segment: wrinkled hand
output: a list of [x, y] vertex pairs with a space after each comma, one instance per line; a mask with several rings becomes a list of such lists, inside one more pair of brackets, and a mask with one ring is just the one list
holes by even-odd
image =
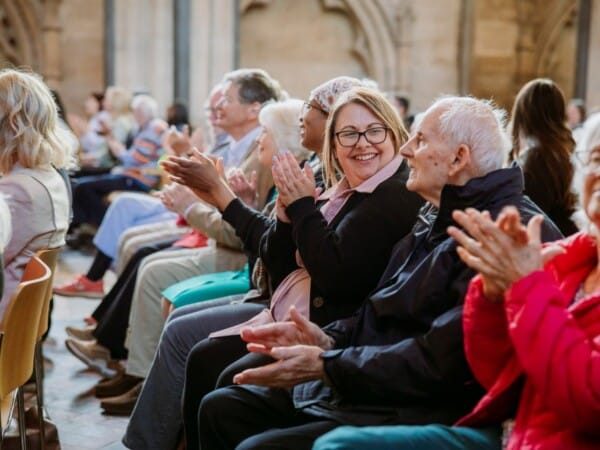
[[178, 156], [184, 156], [191, 152], [193, 147], [190, 139], [189, 128], [186, 124], [182, 132], [178, 131], [174, 126], [169, 127], [164, 133], [161, 141], [163, 147], [167, 153]]
[[173, 181], [187, 186], [192, 189], [209, 192], [219, 183], [220, 177], [214, 163], [210, 158], [195, 150], [192, 158], [186, 158], [175, 156], [170, 156], [165, 160], [160, 163], [164, 170], [169, 173], [170, 177]]
[[324, 350], [328, 350], [333, 348], [333, 340], [317, 325], [311, 322], [300, 314], [293, 305], [289, 311], [290, 320], [285, 322], [277, 322], [259, 326], [243, 328], [240, 334], [241, 338], [248, 343], [247, 347], [249, 351], [258, 352], [266, 351], [275, 347], [300, 345], [317, 346]]
[[273, 178], [281, 200], [283, 204], [287, 206], [301, 198], [311, 196], [315, 197], [316, 188], [316, 184], [313, 172], [309, 164], [305, 164], [303, 168], [300, 168], [298, 163], [294, 157], [290, 152], [285, 152], [274, 158], [274, 163], [272, 168]]
[[158, 195], [165, 207], [169, 210], [177, 213], [182, 216], [188, 207], [199, 201], [198, 196], [187, 187], [176, 183], [172, 183], [161, 191]]
[[233, 169], [228, 175], [227, 179], [228, 183], [232, 190], [244, 203], [253, 208], [257, 209], [258, 205], [257, 198], [257, 174], [255, 170], [251, 174], [250, 180], [247, 180], [243, 172], [239, 169]]
[[322, 379], [324, 374], [323, 361], [320, 357], [324, 350], [316, 346], [300, 345], [286, 347], [276, 347], [269, 350], [256, 351], [270, 356], [278, 361], [258, 368], [247, 369], [233, 377], [234, 384], [250, 384], [277, 387], [292, 387], [298, 384], [308, 381]]
[[190, 137], [190, 143], [192, 147], [198, 149], [202, 153], [204, 153], [206, 149], [205, 137], [201, 127], [195, 128]]
[[464, 211], [454, 211], [453, 216], [456, 222], [466, 230], [469, 235], [455, 227], [449, 227], [448, 232], [459, 244], [457, 252], [465, 264], [481, 273], [485, 296], [492, 301], [502, 301], [504, 292], [511, 284], [532, 272], [541, 269], [544, 263], [559, 253], [565, 251], [559, 246], [550, 246], [542, 251], [541, 238], [541, 225], [544, 217], [540, 215], [533, 216], [525, 228], [521, 223], [520, 215], [517, 209], [513, 207], [505, 207], [495, 223], [487, 212], [482, 212], [469, 208]]

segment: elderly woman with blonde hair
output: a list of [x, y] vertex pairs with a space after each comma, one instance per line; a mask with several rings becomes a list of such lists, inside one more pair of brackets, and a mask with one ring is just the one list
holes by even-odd
[[2, 175], [0, 182], [0, 192], [4, 197], [11, 215], [13, 233], [3, 252], [4, 271], [4, 291], [0, 306], [0, 317], [2, 316], [7, 302], [20, 280], [27, 263], [38, 249], [63, 246], [70, 215], [69, 193], [65, 181], [57, 169], [70, 166], [76, 138], [59, 125], [57, 108], [49, 89], [37, 74], [7, 68], [0, 72], [0, 171]]

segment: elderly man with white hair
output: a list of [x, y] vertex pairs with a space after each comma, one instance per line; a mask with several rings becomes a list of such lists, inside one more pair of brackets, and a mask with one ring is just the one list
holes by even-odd
[[107, 209], [104, 197], [109, 193], [115, 191], [135, 191], [148, 192], [159, 183], [159, 177], [156, 166], [159, 158], [162, 154], [161, 141], [162, 135], [167, 128], [167, 123], [158, 117], [158, 106], [155, 100], [147, 95], [137, 95], [131, 103], [134, 118], [139, 128], [131, 147], [127, 148], [117, 139], [111, 136], [107, 137], [111, 152], [120, 163], [111, 174], [79, 178], [73, 190], [73, 213], [72, 230], [83, 223], [99, 226]]
[[[523, 178], [519, 167], [502, 168], [509, 145], [502, 116], [489, 102], [463, 97], [448, 97], [436, 101], [427, 111], [411, 139], [400, 149], [411, 170], [406, 186], [427, 200], [412, 233], [397, 243], [380, 283], [352, 317], [334, 322], [322, 329], [303, 318], [294, 310], [290, 311], [291, 321], [248, 328], [241, 332], [250, 350], [272, 356], [277, 361], [268, 365], [243, 371], [233, 379], [238, 385], [217, 390], [203, 399], [198, 418], [202, 449], [257, 449], [269, 448], [310, 449], [319, 436], [341, 425], [420, 424], [450, 425], [471, 409], [484, 392], [471, 373], [463, 349], [462, 318], [463, 300], [469, 281], [475, 272], [463, 263], [456, 252], [456, 242], [447, 235], [447, 227], [454, 224], [452, 213], [455, 209], [476, 208], [496, 216], [505, 205], [515, 205], [524, 220], [542, 212], [523, 193]], [[543, 233], [545, 239], [558, 239], [561, 232], [550, 222], [545, 222]]]

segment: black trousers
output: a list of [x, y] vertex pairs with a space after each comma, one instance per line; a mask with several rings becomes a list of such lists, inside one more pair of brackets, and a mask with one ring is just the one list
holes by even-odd
[[273, 449], [310, 450], [318, 437], [340, 425], [334, 421], [311, 416], [294, 408], [290, 390], [249, 386], [232, 386], [216, 390], [206, 396], [201, 405], [198, 419], [201, 448], [214, 450], [229, 449], [246, 450]]
[[124, 345], [126, 336], [133, 295], [139, 266], [144, 258], [149, 255], [171, 246], [174, 240], [168, 240], [145, 246], [137, 250], [128, 262], [125, 268], [113, 286], [91, 315], [97, 320], [97, 325], [93, 333], [98, 342], [109, 349], [113, 359], [126, 359], [128, 352]]
[[205, 395], [211, 392], [217, 387], [229, 386], [233, 384], [233, 376], [247, 368], [255, 367], [267, 364], [274, 360], [270, 357], [258, 354], [249, 354], [246, 348], [246, 343], [237, 335], [202, 340], [192, 348], [186, 363], [186, 371], [183, 395], [183, 414], [186, 448], [193, 449], [199, 447], [199, 437], [197, 433], [198, 413], [200, 404]]

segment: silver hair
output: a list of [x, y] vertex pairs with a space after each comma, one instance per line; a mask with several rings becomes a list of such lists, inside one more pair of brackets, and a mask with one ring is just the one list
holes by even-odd
[[301, 160], [307, 159], [311, 152], [301, 145], [301, 141], [299, 123], [299, 119], [303, 105], [303, 101], [296, 99], [289, 99], [284, 101], [267, 103], [261, 110], [259, 114], [259, 123], [269, 129], [279, 150], [288, 150], [293, 154], [296, 159]]
[[10, 240], [12, 232], [11, 215], [9, 207], [4, 199], [4, 197], [0, 194], [0, 252], [4, 251], [4, 249]]
[[576, 151], [584, 153], [589, 152], [600, 145], [600, 112], [590, 115], [584, 123], [581, 137], [578, 143]]
[[495, 106], [492, 101], [479, 99], [471, 97], [462, 97], [446, 96], [435, 101], [430, 110], [439, 108], [443, 110], [439, 118], [439, 131], [453, 148], [466, 144], [470, 149], [473, 163], [479, 174], [483, 175], [503, 167], [511, 147], [511, 142], [506, 129], [506, 122], [507, 112]]
[[148, 120], [158, 117], [159, 112], [158, 109], [158, 105], [155, 99], [148, 95], [144, 94], [140, 94], [135, 96], [132, 101], [131, 104], [132, 109], [141, 111], [145, 118]]

